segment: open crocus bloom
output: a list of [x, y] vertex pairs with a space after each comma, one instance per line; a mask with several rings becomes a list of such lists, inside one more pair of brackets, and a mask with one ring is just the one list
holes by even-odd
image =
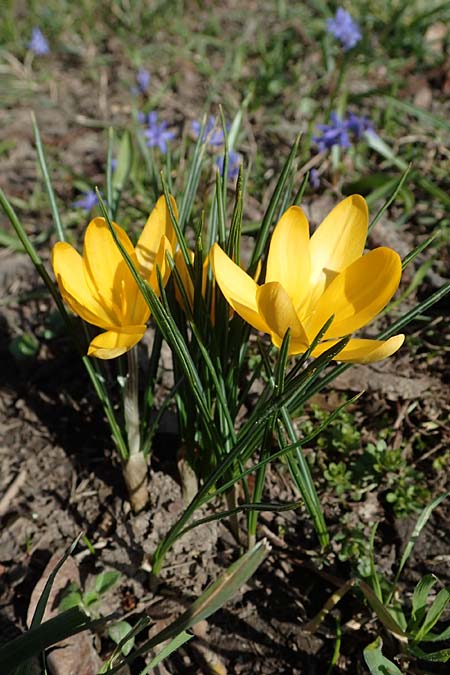
[[[143, 337], [150, 314], [150, 310], [109, 230], [104, 218], [98, 217], [91, 221], [86, 230], [82, 257], [69, 243], [59, 242], [53, 248], [52, 263], [60, 291], [65, 301], [72, 311], [88, 322], [105, 330], [94, 338], [89, 345], [88, 355], [106, 359], [118, 357], [133, 347]], [[166, 251], [172, 253], [175, 237], [164, 196], [162, 195], [151, 213], [135, 248], [123, 229], [115, 223], [112, 223], [121, 243], [144, 279], [158, 292], [158, 267], [165, 285], [170, 273], [166, 260]], [[172, 198], [173, 211], [177, 214], [176, 203]]]
[[[376, 248], [363, 256], [368, 227], [368, 210], [365, 200], [358, 194], [344, 200], [332, 210], [310, 238], [308, 220], [300, 207], [292, 206], [283, 214], [272, 235], [267, 262], [266, 281], [260, 286], [226, 255], [217, 244], [212, 247], [211, 256], [215, 277], [226, 299], [236, 312], [256, 329], [270, 334], [273, 343], [280, 348], [286, 330], [290, 329], [290, 354], [304, 353], [330, 317], [334, 315], [333, 322], [311, 355], [318, 356], [346, 336], [366, 325], [384, 308], [397, 290], [401, 275], [401, 260], [397, 253], [386, 247]], [[336, 360], [362, 363], [381, 360], [397, 351], [404, 341], [404, 335], [397, 335], [385, 341], [354, 338], [336, 355]]]

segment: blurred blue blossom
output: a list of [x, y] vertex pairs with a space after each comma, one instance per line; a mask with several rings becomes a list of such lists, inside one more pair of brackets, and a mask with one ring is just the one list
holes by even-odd
[[138, 87], [139, 93], [146, 94], [148, 90], [151, 78], [151, 74], [148, 70], [144, 68], [140, 68], [136, 75], [136, 80]]
[[44, 55], [50, 53], [50, 48], [47, 40], [43, 34], [39, 27], [34, 27], [32, 31], [32, 35], [28, 45], [29, 49], [36, 55]]
[[[214, 147], [221, 146], [224, 142], [224, 131], [220, 128], [216, 128], [216, 120], [214, 116], [210, 116], [208, 119], [204, 129], [202, 141], [208, 140], [209, 145]], [[202, 125], [199, 121], [195, 120], [191, 123], [192, 130], [196, 138], [199, 137]], [[229, 124], [226, 125], [227, 131], [229, 130], [230, 126]]]
[[323, 151], [337, 145], [343, 148], [348, 148], [351, 144], [349, 138], [347, 125], [345, 121], [340, 119], [336, 112], [332, 112], [330, 115], [330, 124], [318, 124], [317, 128], [322, 132], [322, 136], [313, 136], [312, 140], [317, 144], [319, 151]]
[[[228, 154], [228, 166], [227, 177], [229, 180], [233, 180], [237, 178], [242, 160], [242, 156], [238, 153], [232, 150], [230, 150]], [[223, 175], [224, 167], [224, 161], [225, 157], [223, 155], [217, 158], [216, 163], [219, 168], [220, 174]]]
[[94, 206], [98, 204], [98, 198], [96, 192], [92, 190], [88, 190], [90, 191], [85, 192], [81, 198], [72, 203], [74, 207], [82, 209], [87, 212], [90, 212]]
[[368, 118], [363, 116], [359, 117], [354, 113], [350, 112], [347, 118], [345, 123], [349, 132], [355, 135], [356, 140], [360, 140], [366, 132], [370, 132], [374, 133], [372, 122]]
[[138, 120], [142, 123], [147, 125], [147, 129], [145, 129], [144, 134], [147, 140], [146, 143], [148, 147], [158, 147], [164, 155], [168, 150], [167, 142], [175, 138], [175, 132], [167, 130], [168, 125], [166, 121], [158, 122], [158, 113], [154, 111], [147, 114], [141, 113], [138, 114]]
[[320, 178], [318, 170], [316, 168], [312, 168], [309, 173], [309, 178], [308, 178], [310, 186], [313, 189], [318, 189], [320, 185]]
[[327, 19], [327, 31], [340, 41], [345, 51], [347, 51], [354, 47], [362, 38], [362, 35], [359, 26], [350, 14], [349, 12], [342, 8], [338, 8], [334, 18]]

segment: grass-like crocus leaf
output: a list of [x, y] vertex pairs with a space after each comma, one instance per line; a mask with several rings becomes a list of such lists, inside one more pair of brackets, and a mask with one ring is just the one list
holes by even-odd
[[64, 231], [60, 217], [55, 195], [49, 174], [44, 149], [41, 140], [40, 134], [34, 113], [32, 113], [32, 121], [36, 147], [39, 162], [50, 204], [55, 227], [59, 240], [65, 241], [65, 236]]
[[0, 661], [2, 672], [6, 674], [23, 675], [29, 672], [27, 662], [54, 644], [84, 630], [104, 625], [107, 619], [91, 621], [87, 615], [78, 607], [74, 607], [53, 618], [38, 625], [0, 648]]
[[179, 636], [199, 622], [206, 619], [212, 614], [222, 607], [253, 574], [268, 554], [270, 547], [264, 539], [235, 562], [193, 603], [189, 609], [157, 635], [149, 640], [110, 670], [104, 671], [110, 675], [119, 671], [126, 663], [130, 663], [138, 657], [147, 653], [156, 646], [165, 641]]

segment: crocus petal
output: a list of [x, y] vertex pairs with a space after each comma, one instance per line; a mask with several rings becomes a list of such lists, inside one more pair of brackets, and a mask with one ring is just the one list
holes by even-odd
[[290, 297], [295, 307], [298, 309], [309, 289], [310, 269], [309, 240], [309, 226], [306, 216], [300, 207], [292, 206], [283, 214], [272, 235], [267, 262], [266, 282], [279, 282]]
[[[136, 292], [136, 283], [122, 255], [111, 234], [104, 218], [99, 217], [92, 220], [87, 227], [84, 242], [83, 261], [86, 279], [88, 285], [92, 293], [116, 318], [115, 324], [120, 326], [131, 323], [127, 318], [126, 314], [128, 305], [127, 296]], [[121, 243], [133, 261], [137, 265], [134, 249], [128, 236], [119, 225], [113, 223], [114, 228]]]
[[[139, 265], [140, 272], [143, 277], [148, 278], [153, 268], [155, 258], [159, 248], [162, 236], [165, 235], [168, 239], [173, 249], [175, 249], [176, 243], [176, 234], [171, 221], [170, 215], [164, 195], [159, 198], [146, 223], [136, 246], [136, 254]], [[178, 212], [176, 203], [174, 198], [170, 196], [171, 205], [176, 218], [178, 218]]]
[[[350, 339], [348, 343], [339, 353], [335, 358], [336, 361], [341, 361], [357, 363], [368, 363], [382, 360], [394, 354], [403, 344], [405, 337], [403, 334], [398, 334], [385, 341], [369, 339]], [[337, 343], [337, 340], [323, 342], [312, 352], [315, 358]]]
[[335, 319], [326, 334], [327, 338], [340, 337], [350, 334], [370, 322], [386, 305], [397, 290], [401, 275], [401, 259], [395, 251], [386, 247], [381, 247], [371, 251], [354, 262], [334, 279], [317, 302], [307, 325], [308, 334], [311, 339], [316, 335], [329, 317], [334, 313]]
[[286, 291], [279, 282], [268, 282], [257, 289], [257, 304], [259, 312], [269, 327], [272, 336], [272, 340], [276, 346], [280, 346], [286, 332], [289, 328], [291, 337], [297, 341], [303, 342], [306, 346], [308, 344], [307, 337], [303, 327], [298, 317], [291, 299]]
[[154, 291], [159, 294], [158, 268], [161, 277], [163, 288], [166, 284], [170, 275], [171, 269], [167, 261], [167, 252], [172, 256], [172, 247], [168, 238], [164, 234], [161, 239], [150, 278], [149, 282]]
[[52, 264], [60, 291], [64, 299], [72, 311], [89, 323], [107, 329], [116, 323], [114, 315], [108, 311], [108, 307], [100, 303], [97, 298], [93, 296], [85, 278], [82, 257], [72, 246], [64, 242], [57, 242], [53, 248], [52, 255]]
[[210, 253], [213, 270], [216, 280], [221, 290], [227, 301], [236, 312], [246, 321], [256, 329], [267, 333], [271, 332], [263, 318], [259, 315], [256, 298], [258, 286], [252, 278], [248, 275], [225, 254], [218, 244], [214, 244]]
[[311, 273], [310, 281], [311, 289], [310, 307], [314, 305], [316, 300], [338, 273], [342, 271], [361, 256], [364, 250], [368, 226], [368, 210], [366, 202], [360, 195], [353, 195], [340, 202], [326, 217], [313, 234], [310, 241]]
[[[180, 249], [178, 249], [175, 254], [174, 259], [175, 265], [181, 281], [186, 297], [188, 301], [190, 310], [193, 311], [194, 299], [194, 286], [182, 253]], [[179, 286], [177, 281], [175, 281], [175, 296], [177, 301], [183, 309], [184, 307], [184, 302], [182, 293], [180, 291]], [[189, 250], [188, 253], [192, 263], [194, 260], [194, 256], [193, 252]]]
[[138, 343], [142, 338], [146, 329], [145, 325], [137, 326], [127, 326], [119, 331], [111, 330], [96, 336], [90, 343], [87, 355], [102, 359], [110, 359], [118, 357], [125, 353]]

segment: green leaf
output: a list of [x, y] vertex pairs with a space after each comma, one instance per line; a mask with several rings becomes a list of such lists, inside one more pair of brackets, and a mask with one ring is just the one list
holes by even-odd
[[199, 622], [207, 618], [225, 604], [252, 575], [270, 551], [270, 547], [264, 539], [231, 565], [181, 616], [157, 635], [149, 640], [125, 658], [111, 670], [105, 671], [111, 674], [119, 671], [125, 663], [131, 663], [139, 656], [145, 654], [159, 644], [167, 640], [178, 636]]
[[95, 582], [95, 590], [99, 595], [103, 594], [109, 590], [119, 579], [121, 575], [119, 571], [105, 571], [97, 576]]
[[422, 530], [425, 526], [436, 507], [450, 495], [450, 491], [448, 491], [443, 494], [438, 496], [423, 509], [409, 538], [401, 559], [394, 581], [394, 586], [395, 586], [408, 559], [411, 554], [413, 549]]
[[405, 172], [408, 168], [408, 165], [396, 155], [393, 151], [381, 138], [381, 137], [374, 133], [366, 133], [365, 136], [367, 142], [370, 147], [381, 155], [381, 156], [390, 161], [400, 169]]
[[381, 650], [383, 645], [381, 637], [378, 637], [375, 641], [366, 647], [363, 652], [364, 659], [370, 671], [371, 675], [403, 675], [397, 666], [383, 655]]
[[18, 360], [24, 360], [35, 357], [39, 351], [40, 343], [38, 339], [31, 333], [24, 333], [12, 339], [9, 345], [9, 350], [14, 357]]
[[258, 234], [248, 270], [248, 274], [252, 276], [255, 272], [259, 261], [265, 249], [273, 217], [281, 200], [285, 185], [298, 150], [300, 137], [298, 137], [293, 146], [284, 165], [264, 216]]
[[99, 593], [95, 591], [88, 591], [83, 594], [83, 602], [86, 608], [95, 603], [99, 601], [100, 597]]
[[426, 575], [419, 581], [414, 590], [412, 601], [411, 622], [411, 626], [416, 624], [422, 620], [425, 614], [428, 598], [430, 591], [437, 580], [437, 577], [433, 574]]
[[417, 658], [431, 662], [435, 662], [446, 663], [450, 658], [450, 648], [448, 648], [434, 652], [427, 653], [414, 644], [410, 644], [408, 651]]
[[153, 669], [180, 647], [194, 637], [194, 635], [183, 631], [166, 645], [160, 651], [141, 672], [139, 675], [148, 675], [151, 671]]
[[415, 641], [420, 642], [434, 626], [440, 618], [450, 600], [450, 590], [445, 588], [440, 590], [426, 615], [422, 625], [415, 635]]
[[372, 589], [364, 582], [358, 579], [358, 584], [365, 597], [379, 619], [385, 627], [388, 630], [400, 639], [406, 640], [407, 636], [405, 632], [396, 621], [389, 610], [378, 598]]
[[127, 621], [123, 620], [114, 624], [108, 628], [108, 635], [118, 646], [123, 640], [127, 640], [120, 646], [121, 653], [125, 656], [129, 654], [134, 646], [135, 642], [134, 636], [128, 639], [126, 639], [129, 634], [133, 631], [133, 627]]
[[83, 601], [82, 595], [79, 586], [75, 582], [71, 582], [68, 587], [58, 606], [59, 613], [67, 610], [73, 607], [82, 607]]
[[[0, 647], [0, 662], [3, 673], [13, 673], [16, 668], [43, 652], [48, 647], [86, 629], [103, 626], [106, 619], [91, 621], [79, 607], [75, 607], [53, 618], [38, 625], [17, 638], [5, 644]], [[29, 672], [21, 668], [20, 673]]]
[[444, 129], [445, 131], [450, 132], [450, 123], [445, 119], [432, 114], [423, 108], [419, 107], [395, 97], [391, 96], [384, 97], [395, 107], [403, 112], [405, 112], [414, 116], [423, 122], [427, 123], [431, 126]]
[[32, 121], [35, 138], [36, 148], [40, 166], [43, 176], [52, 212], [56, 233], [60, 241], [65, 241], [65, 236], [58, 209], [55, 196], [52, 185], [47, 166], [45, 154], [42, 144], [39, 130], [34, 113], [32, 113]]

